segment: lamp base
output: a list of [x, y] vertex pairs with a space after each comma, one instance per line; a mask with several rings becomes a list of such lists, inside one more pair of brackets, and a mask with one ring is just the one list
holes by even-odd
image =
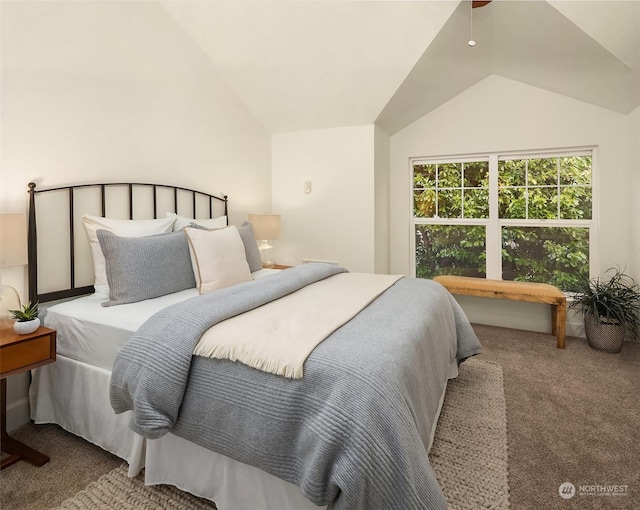
[[259, 248], [261, 258], [262, 268], [272, 268], [276, 266], [273, 256], [273, 248], [266, 240], [262, 240], [261, 245], [260, 243]]
[[14, 287], [2, 284], [0, 287], [0, 318], [10, 318], [11, 314], [9, 310], [21, 309], [22, 305], [18, 292]]

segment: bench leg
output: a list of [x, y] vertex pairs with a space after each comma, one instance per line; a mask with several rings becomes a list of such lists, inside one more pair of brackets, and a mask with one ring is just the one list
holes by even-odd
[[565, 349], [566, 323], [566, 303], [555, 305], [551, 305], [552, 332], [557, 338], [557, 348], [561, 349]]

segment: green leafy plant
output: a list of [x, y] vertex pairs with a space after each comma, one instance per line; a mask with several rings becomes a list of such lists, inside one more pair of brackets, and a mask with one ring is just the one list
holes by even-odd
[[633, 278], [623, 272], [618, 268], [610, 268], [606, 272], [613, 272], [611, 278], [605, 281], [599, 278], [583, 281], [579, 286], [578, 291], [575, 295], [570, 306], [581, 309], [583, 315], [590, 313], [594, 315], [596, 320], [607, 323], [619, 323], [635, 338], [640, 331], [640, 288]]
[[29, 302], [22, 306], [22, 308], [18, 310], [9, 310], [11, 317], [19, 322], [26, 322], [38, 318], [39, 314], [39, 303], [32, 304]]

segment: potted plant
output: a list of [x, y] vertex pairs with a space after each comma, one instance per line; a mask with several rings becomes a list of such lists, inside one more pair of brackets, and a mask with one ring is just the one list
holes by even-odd
[[30, 302], [22, 306], [22, 308], [17, 310], [9, 310], [12, 318], [17, 320], [16, 321], [13, 326], [16, 333], [21, 334], [28, 334], [37, 330], [40, 326], [39, 311], [39, 303], [31, 304]]
[[640, 328], [640, 288], [635, 280], [617, 268], [610, 268], [606, 272], [613, 272], [611, 278], [605, 281], [598, 277], [584, 282], [580, 286], [570, 306], [580, 308], [585, 322], [585, 332], [588, 343], [592, 348], [607, 352], [616, 353], [620, 352], [627, 334], [634, 338], [638, 335]]

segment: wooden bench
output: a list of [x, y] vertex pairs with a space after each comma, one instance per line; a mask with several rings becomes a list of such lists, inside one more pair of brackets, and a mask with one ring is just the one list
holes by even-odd
[[557, 287], [548, 284], [513, 281], [496, 280], [480, 278], [443, 275], [433, 278], [450, 292], [454, 294], [493, 298], [540, 303], [546, 303], [551, 305], [551, 312], [552, 334], [557, 337], [557, 348], [565, 349], [566, 321], [566, 297]]

